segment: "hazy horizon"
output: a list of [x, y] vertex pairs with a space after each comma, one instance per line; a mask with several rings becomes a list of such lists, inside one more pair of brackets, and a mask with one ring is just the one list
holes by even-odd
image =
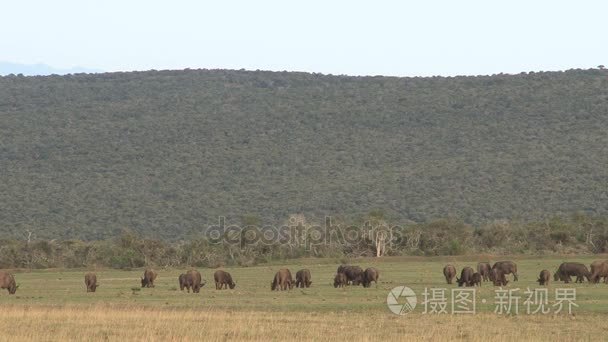
[[602, 14], [608, 11], [608, 3], [597, 1], [584, 1], [573, 4], [563, 1], [539, 1], [532, 3], [519, 0], [506, 4], [491, 4], [478, 0], [459, 3], [435, 0], [423, 3], [408, 3], [396, 1], [383, 1], [372, 4], [361, 1], [336, 1], [329, 3], [313, 0], [304, 4], [288, 4], [274, 0], [256, 2], [236, 1], [225, 3], [202, 1], [186, 1], [171, 5], [160, 1], [131, 1], [127, 3], [109, 0], [103, 6], [67, 0], [43, 3], [25, 0], [6, 4], [5, 13], [22, 14], [6, 16], [0, 24], [0, 29], [10, 33], [4, 37], [0, 61], [29, 65], [41, 63], [63, 70], [77, 66], [106, 72], [123, 71], [198, 69], [233, 69], [312, 72], [340, 75], [431, 76], [480, 75], [593, 68], [606, 63], [608, 52], [605, 34], [607, 26]]
[[[367, 76], [400, 77], [447, 77], [470, 76], [490, 76], [499, 74], [510, 75], [516, 75], [521, 73], [540, 72], [562, 72], [577, 69], [595, 69], [599, 66], [593, 66], [577, 68], [569, 68], [557, 70], [524, 70], [513, 72], [498, 72], [491, 74], [477, 74], [431, 75], [415, 76], [383, 75], [385, 74], [375, 75], [341, 74], [331, 73], [322, 73], [314, 71], [292, 70], [247, 69], [245, 68], [236, 69], [232, 68], [208, 68], [202, 67], [188, 68], [169, 68], [136, 70], [125, 70], [107, 71], [99, 69], [95, 69], [84, 66], [74, 66], [66, 68], [60, 68], [44, 63], [24, 64], [0, 61], [0, 76], [6, 76], [12, 74], [22, 74], [25, 76], [38, 76], [61, 75], [84, 73], [92, 73], [133, 72], [158, 71], [172, 71], [195, 70], [234, 70], [279, 72], [310, 73], [317, 73], [326, 75], [362, 77]], [[10, 69], [6, 66], [15, 67], [15, 69]]]

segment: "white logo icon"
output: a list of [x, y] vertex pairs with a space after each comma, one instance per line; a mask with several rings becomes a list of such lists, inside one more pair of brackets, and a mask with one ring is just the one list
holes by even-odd
[[389, 293], [387, 297], [387, 305], [390, 310], [395, 314], [400, 315], [404, 315], [414, 310], [416, 306], [417, 302], [417, 297], [413, 290], [406, 286], [399, 286], [392, 289]]

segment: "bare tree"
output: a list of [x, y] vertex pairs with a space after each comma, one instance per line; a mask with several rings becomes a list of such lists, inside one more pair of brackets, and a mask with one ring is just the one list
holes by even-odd
[[378, 231], [375, 237], [376, 255], [376, 257], [380, 257], [384, 255], [386, 252], [386, 240], [387, 236], [386, 232], [382, 231]]

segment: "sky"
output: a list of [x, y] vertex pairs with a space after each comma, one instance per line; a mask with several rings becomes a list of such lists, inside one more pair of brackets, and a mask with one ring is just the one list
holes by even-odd
[[589, 68], [608, 64], [608, 1], [515, 0], [505, 1], [429, 0], [407, 1], [277, 0], [235, 1], [78, 0], [3, 0], [0, 24], [0, 62], [28, 64], [42, 63], [61, 69], [79, 67], [107, 71], [116, 71], [208, 68], [318, 72], [326, 74], [415, 76], [444, 75], [472, 75]]

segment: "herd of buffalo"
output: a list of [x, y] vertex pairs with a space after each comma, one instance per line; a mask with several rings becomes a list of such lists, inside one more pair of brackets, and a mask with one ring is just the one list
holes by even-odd
[[[448, 284], [452, 284], [454, 278], [456, 278], [456, 282], [460, 287], [465, 286], [481, 286], [482, 281], [491, 281], [494, 286], [505, 286], [508, 282], [506, 275], [513, 274], [513, 281], [518, 281], [517, 268], [516, 262], [508, 261], [500, 261], [491, 265], [487, 262], [479, 262], [477, 265], [477, 273], [470, 267], [465, 267], [461, 270], [460, 277], [456, 276], [457, 272], [455, 267], [450, 264], [446, 265], [443, 269], [443, 273]], [[554, 281], [563, 281], [568, 284], [572, 281], [572, 277], [576, 277], [575, 282], [582, 283], [585, 278], [591, 283], [598, 283], [603, 277], [604, 283], [608, 283], [608, 260], [603, 261], [594, 261], [590, 266], [590, 271], [584, 264], [575, 262], [565, 262], [560, 265], [554, 274]], [[537, 282], [541, 285], [548, 285], [552, 274], [548, 270], [544, 269], [540, 273]]]
[[[506, 275], [512, 274], [514, 282], [518, 280], [517, 265], [511, 261], [500, 261], [491, 265], [487, 262], [481, 262], [477, 264], [477, 272], [472, 268], [467, 266], [462, 269], [458, 278], [456, 268], [450, 263], [443, 268], [443, 274], [448, 284], [452, 284], [455, 277], [458, 286], [480, 286], [485, 281], [490, 281], [496, 286], [505, 286], [508, 282]], [[601, 280], [608, 284], [608, 260], [592, 262], [589, 269], [583, 263], [569, 262], [562, 263], [554, 274], [554, 281], [563, 281], [569, 284], [575, 276], [575, 282], [583, 282], [585, 278], [592, 283], [597, 283]], [[379, 272], [374, 266], [363, 270], [360, 266], [348, 265], [340, 265], [334, 278], [334, 288], [344, 287], [348, 285], [361, 285], [366, 288], [371, 286], [372, 281], [378, 286]], [[295, 288], [309, 288], [313, 282], [310, 270], [306, 269], [299, 270], [293, 279], [290, 269], [284, 268], [277, 271], [271, 283], [271, 290], [286, 290]], [[189, 292], [198, 293], [206, 283], [198, 270], [190, 270], [178, 276], [180, 290]], [[236, 285], [230, 273], [218, 269], [214, 274], [215, 286], [217, 290], [230, 288], [234, 289]], [[0, 270], [0, 289], [7, 289], [10, 294], [15, 294], [18, 287], [13, 274]], [[141, 287], [153, 287], [158, 274], [154, 270], [146, 269], [141, 280]], [[96, 274], [90, 272], [85, 275], [86, 292], [95, 292], [98, 285]], [[549, 271], [545, 269], [540, 272], [537, 282], [541, 285], [548, 285], [551, 277]]]
[[[375, 268], [371, 267], [364, 270], [360, 266], [342, 265], [338, 267], [336, 276], [334, 278], [334, 288], [343, 287], [349, 285], [361, 285], [364, 287], [370, 287], [373, 281], [377, 287], [379, 276], [379, 271]], [[295, 286], [297, 288], [307, 288], [311, 286], [312, 282], [312, 277], [309, 269], [303, 269], [298, 271], [294, 279], [290, 270], [286, 268], [282, 268], [276, 273], [271, 283], [271, 290], [286, 290], [291, 289]], [[197, 270], [190, 270], [185, 273], [179, 275], [178, 279], [180, 290], [186, 289], [189, 294], [192, 289], [192, 293], [199, 293], [201, 288], [207, 283]], [[227, 289], [227, 288], [234, 289], [236, 285], [230, 273], [222, 270], [217, 270], [214, 274], [214, 278], [216, 290]], [[4, 271], [0, 271], [0, 289], [7, 289], [10, 294], [15, 294], [18, 286], [13, 275]], [[141, 280], [141, 287], [155, 287], [154, 283], [158, 275], [153, 269], [146, 269]], [[96, 274], [91, 272], [85, 273], [85, 286], [87, 292], [96, 292], [97, 287], [99, 287]]]

